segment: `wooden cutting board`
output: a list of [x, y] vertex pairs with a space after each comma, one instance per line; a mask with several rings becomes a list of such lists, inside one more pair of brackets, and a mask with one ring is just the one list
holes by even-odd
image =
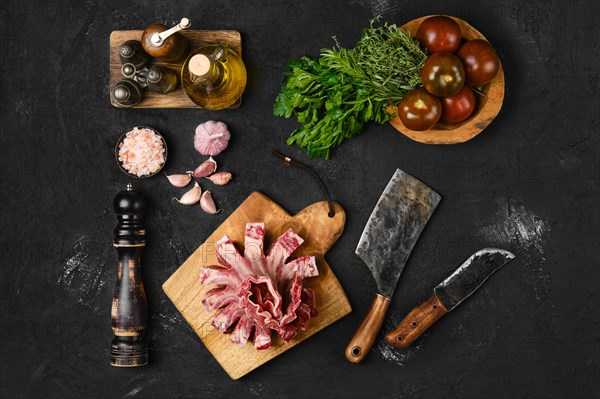
[[[329, 210], [327, 202], [321, 202], [310, 205], [293, 217], [269, 198], [258, 192], [253, 192], [180, 267], [163, 285], [164, 291], [194, 330], [214, 357], [232, 379], [237, 379], [289, 349], [351, 312], [351, 306], [340, 284], [324, 258], [325, 253], [330, 249], [343, 232], [345, 221], [345, 213], [341, 205], [335, 204], [335, 216], [331, 218], [327, 215]], [[250, 341], [243, 347], [229, 342], [229, 336], [218, 332], [211, 324], [211, 319], [218, 311], [207, 313], [201, 302], [205, 292], [212, 287], [202, 287], [199, 282], [199, 269], [204, 266], [218, 265], [214, 244], [226, 234], [230, 237], [240, 252], [243, 252], [245, 225], [249, 222], [264, 222], [266, 232], [265, 251], [273, 240], [289, 228], [305, 239], [304, 243], [293, 253], [292, 257], [311, 255], [316, 256], [320, 276], [304, 279], [305, 286], [313, 289], [316, 295], [318, 315], [310, 320], [307, 330], [298, 334], [293, 340], [286, 344], [275, 334], [270, 349], [256, 351]]]
[[[242, 56], [242, 45], [240, 32], [235, 30], [184, 30], [179, 32], [189, 41], [189, 51], [211, 44], [225, 43], [239, 55]], [[175, 91], [165, 94], [154, 93], [144, 89], [143, 99], [132, 108], [202, 108], [190, 100], [182, 89], [180, 80], [179, 86]], [[119, 46], [124, 42], [128, 40], [141, 40], [143, 30], [119, 30], [111, 32], [110, 38], [110, 93], [116, 83], [124, 78], [121, 73], [121, 69], [122, 65], [119, 57]], [[167, 63], [155, 58], [150, 58], [149, 65], [163, 66], [173, 70], [179, 75], [182, 66], [185, 59], [177, 63]], [[241, 97], [235, 104], [229, 108], [238, 108], [241, 104]], [[113, 106], [118, 107], [111, 97], [110, 100]]]

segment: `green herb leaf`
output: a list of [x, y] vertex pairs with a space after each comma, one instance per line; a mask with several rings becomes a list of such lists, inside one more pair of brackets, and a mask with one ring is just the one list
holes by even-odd
[[390, 117], [386, 111], [387, 106], [400, 102], [406, 92], [421, 86], [420, 71], [426, 59], [426, 54], [408, 32], [395, 25], [385, 24], [375, 27], [379, 17], [370, 21], [370, 26], [362, 31], [361, 38], [353, 48], [342, 48], [334, 37], [336, 44], [332, 49], [322, 49], [320, 58], [314, 59], [305, 56], [298, 60], [289, 60], [284, 85], [276, 99], [273, 109], [274, 115], [288, 118], [295, 115], [302, 127], [291, 133], [286, 143], [306, 147], [310, 156], [328, 158], [331, 150], [348, 138], [360, 133], [364, 124], [371, 121], [386, 123]]

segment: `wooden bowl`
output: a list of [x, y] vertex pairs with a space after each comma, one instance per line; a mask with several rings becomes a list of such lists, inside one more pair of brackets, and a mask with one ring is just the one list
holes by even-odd
[[[406, 136], [416, 141], [427, 144], [455, 144], [468, 141], [483, 131], [493, 120], [498, 114], [502, 106], [504, 95], [504, 75], [502, 65], [500, 64], [499, 72], [491, 82], [483, 86], [480, 92], [473, 90], [477, 103], [473, 114], [466, 120], [457, 124], [452, 124], [440, 122], [431, 129], [423, 131], [414, 131], [406, 128], [397, 116], [389, 120], [393, 127]], [[460, 27], [462, 36], [465, 40], [480, 39], [487, 40], [482, 34], [466, 22], [458, 18], [448, 16], [457, 22]], [[411, 31], [413, 38], [421, 22], [431, 16], [425, 16], [406, 23], [403, 28]], [[397, 115], [396, 106], [389, 106], [387, 110], [390, 114]]]
[[[151, 177], [159, 173], [164, 167], [166, 163], [167, 159], [168, 151], [166, 142], [163, 136], [155, 129], [151, 127], [145, 126], [135, 126], [134, 128], [130, 129], [121, 135], [117, 142], [115, 146], [115, 158], [120, 170], [124, 173], [130, 177], [135, 178], [139, 178], [141, 179]], [[159, 136], [165, 150], [164, 161], [161, 167], [156, 171], [150, 174], [139, 176], [131, 173], [124, 167], [119, 159], [119, 151], [120, 145], [123, 141], [128, 133], [136, 127], [139, 129], [149, 129]]]

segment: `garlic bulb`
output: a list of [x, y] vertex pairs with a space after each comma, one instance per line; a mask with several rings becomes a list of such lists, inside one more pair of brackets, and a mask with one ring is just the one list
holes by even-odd
[[206, 177], [206, 178], [210, 180], [215, 184], [220, 185], [226, 185], [232, 178], [232, 174], [228, 172], [219, 172], [211, 175], [212, 176]]
[[210, 191], [205, 191], [202, 195], [200, 200], [200, 204], [203, 211], [210, 214], [215, 214], [221, 211], [217, 209], [215, 203], [213, 199]]
[[165, 174], [171, 184], [176, 187], [183, 187], [187, 186], [190, 182], [192, 178], [191, 173], [187, 172], [189, 173], [183, 174], [177, 174], [169, 175]]
[[231, 136], [225, 123], [216, 121], [208, 121], [199, 125], [198, 125], [195, 131], [194, 144], [195, 148], [200, 154], [205, 155], [215, 156], [217, 155], [227, 148], [230, 137]]
[[180, 199], [175, 198], [178, 202], [184, 205], [193, 205], [199, 202], [201, 198], [201, 188], [196, 181], [193, 188], [184, 194], [183, 195]]
[[209, 176], [215, 172], [217, 168], [217, 164], [215, 160], [211, 157], [207, 160], [205, 161], [200, 165], [192, 172], [187, 173], [191, 173], [193, 177], [200, 178]]

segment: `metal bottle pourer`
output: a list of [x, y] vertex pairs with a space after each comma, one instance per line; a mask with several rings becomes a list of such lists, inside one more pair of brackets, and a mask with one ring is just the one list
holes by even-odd
[[191, 26], [191, 21], [187, 18], [182, 18], [179, 24], [165, 31], [161, 32], [155, 32], [150, 36], [150, 41], [154, 46], [159, 47], [163, 45], [168, 37], [176, 33], [181, 30], [185, 29]]

